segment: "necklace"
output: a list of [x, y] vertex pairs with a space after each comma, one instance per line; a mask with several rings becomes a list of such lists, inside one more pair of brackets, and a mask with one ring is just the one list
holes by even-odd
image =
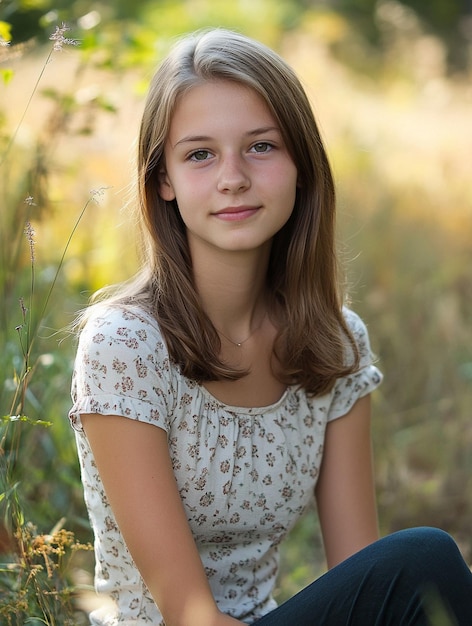
[[218, 334], [234, 345], [239, 348], [240, 347], [252, 337], [261, 327], [266, 317], [267, 313], [265, 313], [261, 320], [259, 324], [246, 338], [239, 342], [234, 341], [223, 333], [221, 331], [217, 330]]

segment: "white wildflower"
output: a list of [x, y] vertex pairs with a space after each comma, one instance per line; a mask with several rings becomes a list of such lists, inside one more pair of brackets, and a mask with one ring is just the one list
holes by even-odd
[[110, 187], [100, 187], [102, 188], [98, 188], [90, 190], [90, 199], [96, 203], [97, 204], [99, 203], [100, 199], [104, 196], [105, 192]]
[[62, 23], [61, 26], [56, 26], [55, 32], [48, 38], [54, 42], [53, 51], [62, 51], [64, 45], [70, 45], [77, 46], [81, 43], [75, 39], [65, 38], [64, 34], [71, 29], [64, 23]]

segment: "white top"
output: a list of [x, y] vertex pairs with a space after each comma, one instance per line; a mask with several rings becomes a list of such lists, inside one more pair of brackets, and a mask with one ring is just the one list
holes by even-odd
[[168, 434], [169, 449], [182, 501], [217, 604], [222, 611], [249, 624], [276, 607], [272, 596], [278, 568], [278, 546], [312, 499], [322, 458], [324, 435], [327, 422], [345, 415], [357, 400], [379, 385], [382, 375], [372, 364], [367, 331], [359, 317], [348, 309], [344, 313], [361, 352], [361, 369], [355, 374], [338, 380], [332, 392], [312, 399], [296, 386], [288, 387], [278, 402], [268, 407], [248, 408], [228, 406], [215, 398], [201, 385], [183, 376], [171, 361], [156, 321], [136, 306], [114, 306], [100, 305], [87, 323], [80, 337], [72, 388], [73, 406], [69, 415], [76, 434], [86, 504], [95, 536], [96, 589], [112, 597], [115, 608], [91, 613], [91, 624], [103, 626], [165, 625], [161, 615], [127, 549], [107, 499], [86, 437], [81, 426], [80, 413], [116, 414], [164, 429]]

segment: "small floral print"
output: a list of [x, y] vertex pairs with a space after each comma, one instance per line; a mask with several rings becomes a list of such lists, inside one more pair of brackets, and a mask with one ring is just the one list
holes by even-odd
[[205, 488], [207, 484], [207, 475], [208, 471], [206, 469], [198, 479], [194, 481], [194, 483], [195, 489], [200, 491], [204, 489], [206, 489]]
[[[282, 401], [268, 411], [229, 407], [213, 398], [197, 383], [181, 376], [170, 360], [156, 322], [134, 304], [122, 307], [106, 307], [88, 321], [80, 341], [73, 386], [74, 406], [70, 413], [71, 424], [77, 431], [78, 450], [83, 468], [84, 489], [91, 518], [96, 529], [97, 585], [108, 589], [123, 616], [131, 620], [163, 626], [162, 616], [144, 585], [136, 604], [137, 593], [127, 596], [121, 590], [140, 578], [111, 511], [89, 444], [82, 430], [80, 416], [84, 412], [117, 414], [154, 425], [166, 431], [173, 470], [181, 499], [204, 566], [218, 602], [249, 607], [243, 619], [255, 621], [270, 607], [270, 588], [275, 585], [277, 569], [273, 559], [278, 546], [312, 498], [322, 460], [324, 433], [328, 420], [344, 415], [359, 396], [373, 389], [380, 381], [380, 374], [371, 367], [368, 344], [362, 323], [355, 316], [347, 318], [361, 351], [363, 369], [347, 379], [340, 379], [330, 393], [320, 398], [306, 397], [301, 390], [289, 388]], [[113, 614], [105, 623], [110, 626], [118, 622]]]
[[143, 362], [142, 358], [138, 357], [135, 364], [136, 366], [136, 371], [139, 378], [146, 378], [148, 369], [146, 365]]
[[270, 467], [274, 467], [276, 459], [275, 455], [272, 453], [268, 453], [266, 456], [266, 461], [268, 466]]
[[220, 471], [223, 473], [228, 473], [231, 467], [231, 464], [229, 460], [225, 460], [221, 462], [220, 467]]
[[294, 490], [290, 487], [289, 486], [285, 486], [282, 490], [281, 494], [284, 499], [286, 501], [292, 498]]
[[220, 447], [225, 448], [228, 446], [229, 440], [225, 435], [222, 435], [218, 437], [218, 444]]
[[259, 479], [259, 472], [255, 469], [253, 469], [250, 473], [249, 471], [249, 476], [250, 476], [253, 482], [257, 482]]
[[129, 377], [123, 377], [121, 381], [121, 389], [123, 392], [130, 391], [134, 388], [134, 383], [132, 378], [128, 376]]
[[94, 371], [100, 372], [104, 374], [108, 373], [107, 372], [107, 368], [106, 365], [102, 364], [99, 360], [95, 359], [91, 361], [91, 369]]
[[240, 459], [245, 457], [246, 455], [246, 448], [243, 446], [239, 446], [236, 451], [236, 458]]
[[116, 358], [113, 359], [113, 364], [112, 366], [113, 370], [120, 374], [122, 374], [127, 368], [127, 366], [125, 362], [120, 360]]
[[215, 498], [214, 494], [212, 493], [207, 492], [201, 497], [199, 502], [201, 506], [206, 507], [210, 506], [213, 502]]
[[309, 415], [305, 416], [303, 421], [305, 426], [308, 428], [309, 428], [313, 427], [314, 421], [314, 416], [312, 415]]

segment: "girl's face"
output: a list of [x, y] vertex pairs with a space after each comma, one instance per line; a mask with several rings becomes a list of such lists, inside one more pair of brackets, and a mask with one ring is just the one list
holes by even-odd
[[279, 126], [263, 100], [255, 91], [238, 83], [220, 80], [196, 85], [183, 95], [178, 102], [172, 118], [169, 135], [165, 147], [165, 171], [161, 173], [160, 194], [165, 201], [176, 200], [182, 218], [186, 226], [192, 258], [197, 254], [211, 254], [215, 249], [236, 252], [247, 251], [269, 246], [273, 237], [289, 219], [294, 206], [297, 181], [297, 169], [284, 143]]

